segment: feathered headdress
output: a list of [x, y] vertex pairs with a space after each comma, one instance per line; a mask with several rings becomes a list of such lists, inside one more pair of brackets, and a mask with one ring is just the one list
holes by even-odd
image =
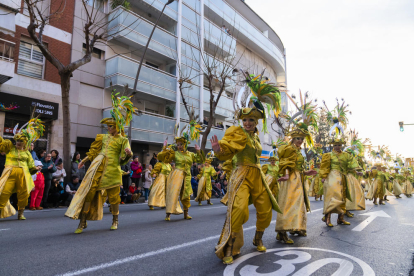
[[343, 104], [340, 104], [337, 98], [337, 104], [333, 110], [329, 110], [324, 100], [323, 103], [326, 109], [327, 119], [331, 126], [329, 133], [329, 136], [332, 137], [331, 144], [346, 144], [345, 131], [347, 127], [349, 121], [347, 116], [352, 113], [348, 110], [349, 104], [345, 105], [344, 99], [341, 99]]
[[105, 118], [99, 123], [110, 125], [115, 125], [118, 132], [123, 136], [125, 136], [124, 126], [129, 125], [134, 113], [138, 110], [131, 101], [132, 96], [129, 97], [125, 96], [118, 97], [119, 93], [115, 93], [115, 90], [113, 90], [111, 95], [112, 103], [112, 109], [110, 112], [112, 118]]
[[279, 90], [276, 85], [268, 82], [268, 78], [262, 76], [264, 75], [265, 69], [260, 75], [256, 76], [240, 70], [243, 74], [245, 78], [244, 82], [246, 85], [241, 88], [234, 96], [233, 101], [234, 109], [236, 110], [235, 119], [242, 119], [247, 116], [255, 118], [256, 120], [263, 119], [263, 129], [264, 133], [268, 133], [267, 124], [267, 118], [271, 116], [270, 114], [273, 110], [274, 115], [277, 117], [281, 111], [281, 95]]
[[44, 131], [44, 126], [42, 121], [36, 117], [37, 118], [33, 118], [18, 130], [18, 124], [13, 128], [14, 140], [26, 141], [24, 142], [26, 142], [25, 149], [25, 150], [29, 150], [30, 145], [42, 136]]
[[312, 101], [309, 97], [309, 93], [307, 91], [303, 97], [301, 90], [299, 93], [300, 97], [300, 104], [297, 103], [287, 94], [289, 98], [294, 104], [298, 111], [298, 112], [291, 116], [288, 114], [283, 114], [283, 116], [288, 122], [288, 126], [287, 128], [289, 132], [285, 134], [292, 137], [305, 137], [307, 145], [311, 148], [314, 146], [314, 142], [312, 136], [308, 127], [312, 127], [316, 132], [318, 129], [318, 123], [319, 117], [316, 111], [317, 109], [317, 105], [312, 103]]
[[214, 159], [214, 152], [213, 150], [209, 152], [208, 152], [206, 156], [205, 162], [209, 164], [211, 164], [211, 163]]
[[198, 120], [199, 119], [199, 115], [195, 115], [195, 111], [193, 107], [192, 108], [189, 115], [189, 120], [188, 133], [191, 140], [196, 140], [198, 141], [200, 137], [200, 133], [203, 129]]

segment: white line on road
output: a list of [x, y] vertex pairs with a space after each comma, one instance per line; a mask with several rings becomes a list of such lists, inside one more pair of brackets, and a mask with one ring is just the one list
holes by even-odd
[[215, 207], [209, 207], [201, 208], [201, 210], [209, 209], [222, 208], [227, 208], [227, 206], [219, 206]]
[[370, 216], [356, 227], [351, 230], [353, 231], [361, 231], [371, 223], [375, 218], [380, 217], [385, 217], [390, 218], [390, 216], [383, 211], [382, 210], [380, 211], [364, 213], [359, 215]]
[[[72, 276], [79, 275], [96, 271], [106, 268], [115, 266], [134, 261], [148, 257], [157, 255], [176, 250], [191, 246], [208, 241], [217, 239], [221, 236], [219, 235], [209, 237], [191, 242], [183, 243], [183, 244], [165, 248], [154, 251], [136, 255], [116, 260], [111, 262], [105, 263], [88, 268], [70, 272], [59, 275], [62, 276]], [[256, 225], [255, 225], [242, 229], [245, 231], [256, 229]], [[270, 224], [275, 224], [277, 220], [273, 220]], [[314, 212], [324, 209], [322, 208], [314, 210]], [[227, 207], [225, 206], [219, 206], [222, 207]]]
[[3, 231], [10, 230], [10, 228], [6, 229], [0, 229], [0, 231]]

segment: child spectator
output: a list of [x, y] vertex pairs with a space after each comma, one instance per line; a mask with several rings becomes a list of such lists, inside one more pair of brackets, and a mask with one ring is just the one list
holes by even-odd
[[72, 177], [72, 182], [67, 184], [65, 190], [66, 200], [65, 205], [68, 206], [73, 198], [73, 197], [75, 194], [80, 185], [79, 178], [79, 176], [75, 175], [73, 176]]
[[[44, 186], [45, 186], [43, 173], [39, 170], [33, 177], [35, 186], [31, 193], [30, 210], [40, 210], [44, 209], [40, 206], [43, 196]], [[35, 166], [43, 166], [41, 161], [36, 160], [35, 162]]]
[[119, 204], [125, 204], [127, 198], [127, 194], [124, 189], [122, 183], [120, 186], [120, 193], [121, 203]]
[[50, 198], [53, 208], [58, 208], [61, 197], [61, 191], [63, 191], [63, 186], [60, 182], [60, 178], [53, 178], [52, 180], [52, 184], [50, 190]]
[[144, 183], [143, 188], [144, 186], [145, 203], [149, 202], [148, 201], [149, 192], [149, 188], [151, 187], [153, 179], [150, 173], [152, 170], [152, 165], [148, 165], [146, 169], [145, 170], [144, 174], [145, 180], [144, 178]]
[[140, 190], [136, 188], [136, 187], [135, 183], [131, 183], [131, 185], [130, 185], [127, 197], [127, 202], [129, 202], [133, 203], [137, 201], [141, 195]]

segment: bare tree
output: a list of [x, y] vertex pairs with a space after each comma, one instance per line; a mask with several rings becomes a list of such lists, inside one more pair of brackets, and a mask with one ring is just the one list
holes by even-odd
[[[209, 93], [209, 112], [207, 125], [202, 132], [201, 149], [205, 150], [209, 135], [213, 126], [214, 119], [216, 116], [216, 108], [223, 94], [230, 89], [229, 87], [234, 90], [236, 85], [235, 74], [238, 72], [237, 67], [244, 53], [236, 53], [236, 37], [230, 35], [230, 30], [221, 30], [212, 24], [207, 28], [202, 28], [206, 30], [205, 34], [209, 36], [202, 41], [201, 29], [196, 18], [197, 34], [192, 37], [183, 37], [199, 48], [201, 52], [191, 49], [191, 53], [193, 61], [198, 70], [193, 69], [184, 64], [187, 70], [183, 70], [183, 65], [178, 65], [179, 69], [179, 76], [178, 80], [182, 102], [189, 116], [192, 109], [189, 108], [189, 104], [186, 100], [186, 96], [183, 91], [188, 88], [194, 85], [195, 79], [203, 75], [204, 81], [204, 85], [203, 89]], [[213, 33], [213, 27], [216, 34], [215, 37], [209, 34]], [[200, 106], [200, 109], [204, 107]]]
[[[63, 152], [66, 170], [69, 171], [70, 165], [70, 110], [69, 105], [70, 79], [73, 75], [73, 72], [81, 66], [90, 63], [94, 47], [98, 43], [105, 43], [110, 36], [114, 36], [118, 33], [123, 31], [136, 22], [134, 22], [129, 25], [119, 29], [115, 32], [108, 33], [108, 25], [118, 17], [121, 13], [116, 14], [109, 18], [108, 15], [99, 11], [98, 0], [89, 1], [87, 0], [81, 0], [82, 6], [83, 34], [85, 41], [86, 49], [83, 57], [66, 65], [61, 62], [43, 41], [43, 36], [45, 28], [51, 21], [60, 19], [61, 15], [65, 12], [66, 4], [66, 0], [53, 0], [55, 5], [57, 1], [60, 1], [58, 9], [48, 12], [51, 7], [43, 7], [44, 0], [24, 0], [25, 5], [30, 19], [30, 24], [26, 27], [31, 38], [38, 47], [44, 56], [53, 66], [57, 68], [61, 81], [62, 108], [63, 112]], [[125, 0], [113, 0], [111, 3], [112, 8], [122, 5], [125, 9], [129, 7], [129, 2]]]

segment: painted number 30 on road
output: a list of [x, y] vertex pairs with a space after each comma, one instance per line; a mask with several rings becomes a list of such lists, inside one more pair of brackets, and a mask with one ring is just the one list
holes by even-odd
[[309, 276], [316, 272], [326, 271], [322, 275], [343, 276], [355, 275], [370, 276], [376, 275], [373, 270], [369, 265], [357, 258], [343, 253], [329, 250], [316, 248], [277, 248], [275, 249], [268, 249], [265, 254], [257, 252], [246, 255], [236, 259], [234, 263], [226, 268], [223, 274], [225, 276], [271, 276], [275, 275], [280, 276]]

